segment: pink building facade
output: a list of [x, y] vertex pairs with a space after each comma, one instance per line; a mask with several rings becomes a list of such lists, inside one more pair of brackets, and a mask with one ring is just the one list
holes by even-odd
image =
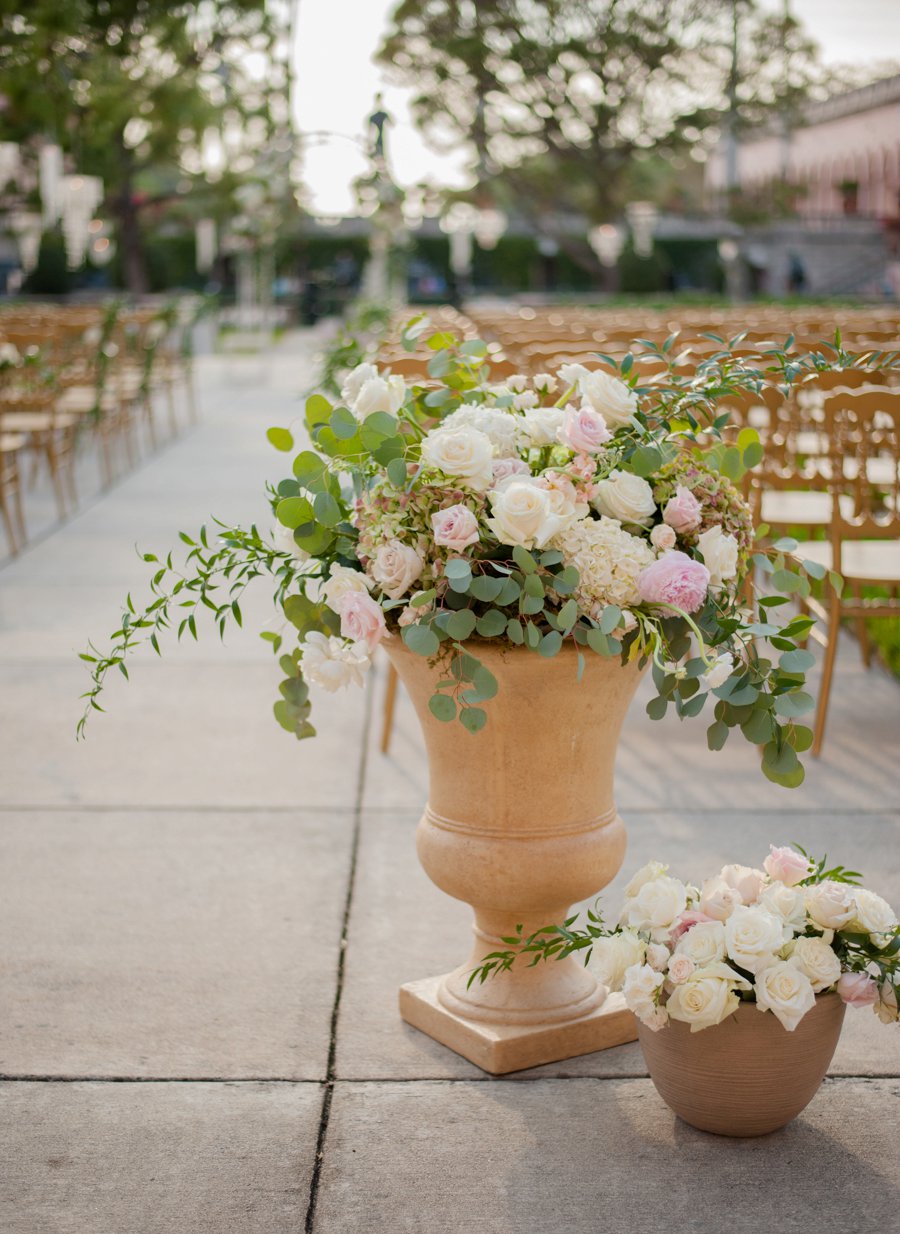
[[[797, 126], [787, 137], [772, 132], [743, 139], [737, 150], [738, 189], [750, 195], [762, 194], [773, 182], [786, 182], [798, 188], [793, 204], [798, 215], [809, 219], [853, 215], [888, 221], [900, 220], [900, 74], [868, 86], [807, 107], [804, 124]], [[706, 168], [706, 188], [712, 204], [723, 200], [727, 184], [725, 145], [721, 142], [711, 155]]]

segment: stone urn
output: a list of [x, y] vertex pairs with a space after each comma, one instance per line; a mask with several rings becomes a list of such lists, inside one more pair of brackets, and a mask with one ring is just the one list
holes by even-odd
[[744, 1003], [719, 1025], [691, 1033], [689, 1024], [673, 1021], [656, 1033], [640, 1024], [637, 1032], [651, 1078], [662, 1099], [682, 1120], [701, 1130], [734, 1137], [749, 1137], [767, 1134], [785, 1126], [809, 1104], [821, 1085], [835, 1051], [843, 1022], [845, 1005], [837, 993], [819, 994], [814, 1007], [800, 1020], [794, 1031], [787, 1031], [771, 1012], [761, 1012], [754, 1003]]
[[415, 655], [394, 637], [386, 649], [417, 710], [427, 748], [430, 775], [429, 799], [417, 830], [417, 852], [427, 874], [442, 891], [474, 907], [474, 944], [470, 953], [453, 972], [416, 981], [400, 989], [400, 1013], [406, 1021], [495, 1075], [594, 1051], [636, 1039], [636, 1024], [620, 995], [610, 994], [576, 956], [532, 966], [523, 958], [509, 971], [469, 985], [470, 974], [489, 952], [505, 948], [504, 938], [566, 920], [572, 904], [595, 896], [615, 877], [623, 862], [627, 838], [613, 799], [614, 764], [621, 726], [643, 671], [637, 665], [585, 651], [583, 673], [579, 681], [577, 649], [571, 645], [549, 660], [523, 648], [484, 640], [470, 648], [499, 681], [498, 694], [486, 704], [488, 723], [474, 735], [457, 722], [439, 722], [427, 704], [446, 668]]

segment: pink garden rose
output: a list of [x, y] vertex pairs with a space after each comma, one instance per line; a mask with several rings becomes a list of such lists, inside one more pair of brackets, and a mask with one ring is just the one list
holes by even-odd
[[577, 453], [592, 454], [599, 452], [612, 435], [602, 414], [586, 404], [578, 408], [570, 404], [565, 411], [565, 417], [559, 432], [559, 440]]
[[738, 864], [730, 864], [721, 869], [719, 876], [729, 886], [738, 892], [744, 905], [752, 905], [759, 899], [764, 883], [764, 876], [762, 871]]
[[366, 592], [348, 591], [341, 596], [336, 603], [335, 609], [341, 617], [341, 634], [352, 642], [365, 643], [371, 653], [386, 634], [386, 624], [381, 606]]
[[435, 544], [460, 552], [480, 539], [477, 520], [471, 509], [464, 505], [456, 504], [435, 512], [431, 517]]
[[782, 882], [791, 887], [796, 885], [809, 875], [811, 868], [809, 859], [790, 847], [776, 847], [770, 845], [770, 854], [764, 860], [764, 869], [771, 879]]
[[715, 920], [715, 918], [697, 909], [691, 909], [684, 912], [677, 917], [670, 928], [669, 933], [671, 943], [675, 945], [685, 933], [689, 931], [694, 925]]
[[694, 530], [700, 525], [702, 514], [701, 504], [689, 489], [683, 486], [678, 486], [673, 497], [666, 504], [663, 513], [663, 521], [680, 534], [685, 534]]
[[838, 994], [847, 1005], [857, 1008], [873, 1006], [879, 999], [878, 983], [865, 972], [846, 972], [841, 975], [836, 987]]
[[654, 548], [661, 552], [667, 551], [675, 548], [676, 542], [676, 534], [673, 528], [663, 522], [653, 527], [650, 537], [650, 541]]
[[690, 614], [701, 607], [708, 591], [710, 574], [706, 566], [678, 550], [666, 552], [642, 571], [638, 578], [638, 589], [643, 601], [651, 604], [658, 603], [669, 604]]
[[492, 461], [493, 482], [495, 486], [504, 480], [516, 475], [530, 474], [530, 469], [527, 463], [517, 458], [499, 458]]

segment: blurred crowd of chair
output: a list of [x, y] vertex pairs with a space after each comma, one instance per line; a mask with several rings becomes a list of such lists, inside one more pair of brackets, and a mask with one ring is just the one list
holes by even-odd
[[66, 519], [78, 506], [77, 463], [86, 451], [95, 450], [104, 487], [135, 465], [142, 453], [156, 448], [164, 435], [171, 437], [196, 418], [190, 346], [191, 315], [176, 303], [134, 308], [112, 303], [100, 305], [29, 305], [0, 310], [0, 515], [10, 554], [18, 553], [28, 540], [26, 509], [29, 490], [43, 477], [50, 478], [58, 519]]
[[[797, 555], [838, 573], [845, 582], [842, 594], [827, 587], [800, 602], [820, 619], [812, 635], [825, 648], [815, 723], [814, 754], [821, 752], [841, 621], [853, 621], [866, 667], [871, 663], [867, 619], [900, 616], [900, 368], [894, 351], [900, 346], [900, 312], [896, 307], [852, 308], [734, 306], [726, 309], [677, 308], [653, 313], [642, 309], [526, 308], [471, 309], [465, 316], [450, 308], [431, 315], [436, 326], [488, 342], [492, 380], [499, 382], [513, 373], [551, 372], [571, 360], [590, 368], [612, 371], [603, 354], [621, 362], [629, 352], [642, 385], [665, 380], [671, 356], [676, 358], [674, 372], [689, 378], [702, 361], [723, 349], [711, 335], [739, 339], [731, 353], [758, 368], [767, 349], [781, 348], [798, 357], [816, 352], [832, 358], [836, 327], [841, 327], [841, 347], [854, 358], [839, 370], [806, 373], [787, 389], [775, 371], [761, 392], [722, 397], [733, 419], [726, 433], [753, 427], [766, 448], [763, 462], [745, 477], [746, 492], [757, 522], [769, 525], [771, 539], [788, 534], [798, 541]], [[378, 357], [395, 372], [427, 381], [427, 360], [401, 351], [395, 327]], [[672, 335], [678, 335], [665, 358], [658, 351]]]

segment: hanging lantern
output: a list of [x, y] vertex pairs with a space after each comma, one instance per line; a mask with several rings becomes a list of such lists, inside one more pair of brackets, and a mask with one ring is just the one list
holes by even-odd
[[195, 225], [195, 263], [198, 273], [206, 273], [212, 268], [217, 252], [217, 241], [216, 224], [213, 219], [198, 219]]
[[37, 265], [43, 228], [41, 215], [35, 212], [15, 211], [10, 216], [10, 226], [15, 236], [21, 266], [26, 277]]
[[652, 254], [654, 233], [659, 214], [657, 207], [651, 202], [631, 202], [626, 205], [626, 215], [631, 229], [636, 255], [642, 258], [647, 258]]
[[0, 142], [0, 191], [11, 183], [17, 185], [21, 170], [20, 148], [17, 142]]
[[99, 219], [95, 219], [90, 222], [88, 230], [89, 234], [88, 256], [91, 263], [97, 267], [105, 267], [115, 256], [116, 246], [111, 234], [112, 228], [108, 222]]
[[474, 227], [475, 238], [480, 248], [484, 250], [490, 250], [494, 249], [505, 232], [508, 224], [507, 216], [501, 211], [495, 208], [484, 208], [479, 210]]
[[67, 256], [67, 263], [70, 269], [78, 269], [84, 261], [90, 236], [90, 224], [95, 211], [103, 197], [103, 183], [99, 177], [71, 175], [62, 178], [62, 224]]
[[41, 147], [39, 154], [39, 190], [42, 206], [43, 224], [45, 230], [54, 227], [60, 218], [62, 211], [63, 157], [61, 148], [57, 145], [46, 144]]
[[598, 259], [604, 267], [611, 268], [615, 266], [624, 246], [625, 240], [625, 230], [620, 225], [605, 223], [592, 228], [588, 234], [588, 240]]

